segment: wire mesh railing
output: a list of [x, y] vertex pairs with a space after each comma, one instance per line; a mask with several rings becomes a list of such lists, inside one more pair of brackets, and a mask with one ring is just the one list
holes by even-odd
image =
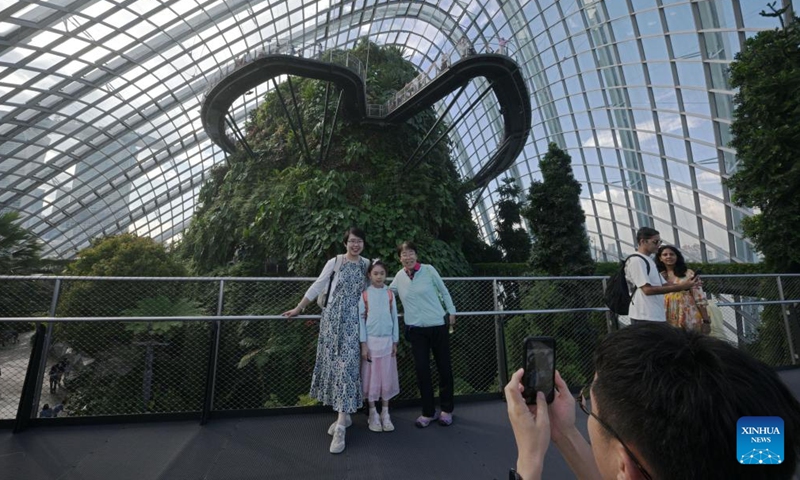
[[[195, 412], [230, 412], [314, 405], [308, 391], [314, 365], [320, 308], [313, 303], [304, 315], [288, 319], [279, 314], [295, 306], [314, 278], [131, 278], [97, 277], [0, 277], [0, 419], [19, 419], [22, 405], [29, 401], [31, 416], [39, 416], [45, 404], [64, 407], [59, 416], [88, 417]], [[459, 311], [456, 332], [450, 336], [456, 395], [498, 393], [511, 372], [522, 364], [522, 340], [528, 335], [552, 335], [558, 342], [558, 368], [569, 385], [582, 385], [592, 379], [592, 353], [598, 340], [619, 325], [602, 304], [606, 277], [486, 277], [444, 279]], [[796, 365], [800, 325], [800, 276], [782, 275], [707, 276], [703, 276], [703, 288], [718, 319], [714, 333], [772, 366]], [[419, 398], [409, 344], [401, 337], [397, 355], [402, 399]], [[47, 325], [39, 362], [31, 366], [35, 325]], [[26, 381], [35, 386], [26, 397], [23, 393]]]

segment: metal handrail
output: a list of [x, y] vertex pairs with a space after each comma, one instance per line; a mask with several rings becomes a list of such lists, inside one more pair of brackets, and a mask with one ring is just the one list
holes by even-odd
[[[128, 322], [192, 321], [237, 321], [272, 320], [319, 319], [322, 315], [298, 315], [291, 317], [287, 317], [280, 315], [239, 315], [223, 316], [205, 315], [203, 316], [139, 316], [111, 317], [107, 316], [89, 317], [0, 317], [0, 323], [5, 322], [31, 321], [64, 323], [71, 322], [86, 322], [90, 321], [101, 322], [111, 321]], [[495, 315], [510, 316], [532, 314], [576, 313], [585, 312], [608, 312], [608, 307], [588, 307], [586, 308], [554, 309], [526, 310], [502, 310], [459, 312], [453, 315], [466, 317], [473, 316], [491, 316]], [[399, 312], [398, 316], [402, 318], [403, 314]]]
[[[0, 281], [9, 280], [81, 280], [105, 280], [145, 281], [211, 281], [216, 282], [220, 280], [231, 281], [313, 281], [318, 277], [176, 277], [117, 276], [79, 276], [57, 275], [0, 275]], [[579, 280], [601, 280], [609, 278], [609, 275], [594, 275], [590, 276], [487, 276], [465, 277], [442, 277], [446, 281], [490, 281], [494, 280], [503, 281]], [[703, 279], [711, 278], [715, 279], [728, 278], [749, 278], [762, 277], [769, 278], [784, 277], [789, 278], [800, 277], [800, 274], [792, 273], [766, 273], [762, 274], [702, 274]]]
[[800, 299], [796, 299], [792, 300], [777, 300], [773, 301], [769, 300], [760, 301], [738, 302], [717, 302], [716, 305], [719, 306], [742, 306], [765, 305], [777, 305], [792, 304], [796, 304], [800, 303]]

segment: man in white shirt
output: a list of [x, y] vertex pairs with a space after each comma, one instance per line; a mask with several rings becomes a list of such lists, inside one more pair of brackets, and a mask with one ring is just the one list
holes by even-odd
[[666, 315], [664, 301], [664, 294], [678, 291], [689, 290], [698, 284], [698, 279], [694, 278], [679, 284], [665, 284], [651, 256], [655, 254], [662, 242], [659, 232], [649, 227], [642, 227], [637, 232], [637, 240], [638, 248], [636, 253], [630, 256], [626, 262], [625, 271], [627, 283], [632, 294], [629, 315], [632, 324], [647, 322], [666, 322]]

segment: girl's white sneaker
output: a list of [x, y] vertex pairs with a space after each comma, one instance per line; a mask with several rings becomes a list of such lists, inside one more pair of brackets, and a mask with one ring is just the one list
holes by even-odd
[[382, 427], [382, 430], [385, 432], [393, 431], [395, 428], [392, 422], [391, 421], [390, 416], [387, 411], [387, 413], [382, 413], [380, 419]]
[[368, 421], [368, 427], [370, 431], [377, 432], [382, 432], [383, 430], [382, 426], [381, 421], [377, 412], [373, 410], [372, 413], [370, 413]]

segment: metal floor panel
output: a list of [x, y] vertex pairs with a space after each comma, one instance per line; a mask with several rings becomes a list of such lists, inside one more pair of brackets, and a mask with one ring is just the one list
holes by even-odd
[[[509, 468], [515, 464], [516, 451], [504, 403], [498, 400], [457, 405], [454, 425], [445, 428], [435, 424], [424, 430], [412, 425], [419, 412], [417, 408], [392, 409], [395, 432], [375, 433], [368, 430], [364, 413], [355, 414], [353, 426], [347, 429], [347, 449], [339, 456], [328, 453], [331, 438], [326, 432], [335, 414], [309, 414], [213, 420], [203, 427], [193, 421], [119, 425], [38, 427], [13, 436], [10, 431], [0, 432], [0, 478], [18, 480], [140, 480], [144, 479], [183, 480], [195, 479], [212, 480], [284, 479], [297, 478], [355, 480], [408, 479], [431, 480], [452, 479], [505, 479]], [[546, 478], [573, 478], [559, 454], [551, 447], [547, 457]]]
[[[454, 425], [446, 428], [435, 424], [425, 429], [416, 429], [412, 423], [420, 411], [416, 408], [392, 409], [392, 418], [397, 430], [387, 433], [374, 433], [367, 430], [366, 417], [362, 412], [353, 416], [354, 424], [347, 431], [347, 449], [339, 456], [328, 453], [330, 438], [326, 432], [335, 415], [315, 413], [213, 420], [203, 427], [195, 421], [116, 425], [39, 427], [14, 435], [10, 430], [0, 431], [0, 480], [191, 480], [306, 479], [367, 480], [412, 479], [416, 480], [475, 479], [505, 479], [509, 468], [515, 464], [516, 450], [504, 403], [497, 401], [457, 404]], [[543, 478], [560, 480], [574, 478], [555, 447], [551, 445], [546, 456]], [[796, 396], [800, 397], [800, 369], [779, 371], [780, 375]], [[586, 417], [577, 411], [578, 427], [586, 436]]]

